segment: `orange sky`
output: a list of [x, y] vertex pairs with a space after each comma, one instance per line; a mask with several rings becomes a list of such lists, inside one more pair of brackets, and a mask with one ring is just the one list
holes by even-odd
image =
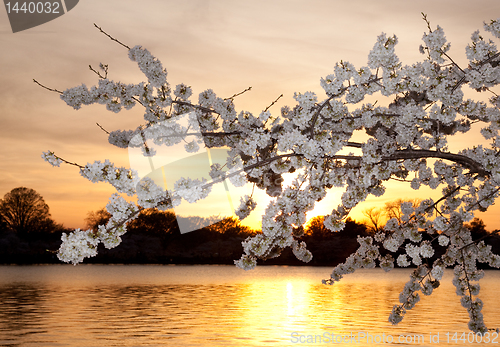
[[[271, 110], [276, 113], [284, 105], [293, 103], [293, 91], [316, 91], [322, 97], [319, 78], [331, 73], [336, 61], [347, 60], [359, 67], [367, 64], [367, 56], [380, 32], [395, 34], [400, 38], [396, 51], [404, 65], [422, 59], [417, 50], [426, 27], [419, 13], [425, 12], [433, 24], [442, 26], [452, 46], [451, 54], [459, 64], [465, 64], [464, 48], [474, 30], [481, 28], [483, 21], [499, 17], [500, 4], [497, 0], [479, 1], [395, 1], [199, 1], [108, 1], [86, 0], [80, 2], [71, 12], [44, 25], [12, 34], [5, 10], [0, 10], [0, 65], [2, 69], [0, 76], [0, 141], [1, 145], [0, 196], [19, 186], [33, 188], [45, 198], [54, 219], [69, 227], [83, 227], [86, 213], [104, 206], [114, 190], [104, 184], [92, 184], [80, 176], [77, 168], [69, 166], [54, 168], [40, 159], [41, 152], [49, 149], [66, 159], [82, 164], [108, 158], [118, 164], [128, 166], [128, 152], [109, 145], [105, 134], [95, 125], [96, 121], [108, 130], [133, 129], [143, 120], [140, 108], [113, 114], [100, 105], [86, 106], [77, 112], [64, 104], [58, 95], [38, 87], [32, 82], [33, 78], [48, 86], [62, 90], [84, 83], [91, 86], [97, 83], [97, 78], [88, 68], [89, 63], [95, 67], [101, 62], [109, 65], [109, 79], [140, 83], [144, 78], [136, 64], [130, 61], [124, 48], [112, 42], [93, 27], [94, 22], [130, 46], [143, 45], [162, 61], [172, 86], [182, 82], [192, 86], [195, 94], [211, 87], [219, 96], [228, 97], [251, 86], [252, 91], [236, 99], [237, 110], [246, 109], [257, 114], [283, 92], [284, 96]], [[387, 184], [387, 194], [378, 199], [369, 199], [352, 212], [355, 219], [361, 219], [361, 211], [369, 206], [400, 198], [426, 197], [437, 192], [419, 191]], [[490, 229], [500, 228], [499, 209], [494, 205], [488, 212], [479, 215]], [[315, 214], [325, 214], [338, 204], [340, 193], [333, 192], [314, 210]], [[468, 135], [451, 144], [456, 147], [480, 143], [481, 137]], [[252, 214], [249, 223], [255, 226], [266, 203], [263, 197], [259, 195], [260, 209]]]

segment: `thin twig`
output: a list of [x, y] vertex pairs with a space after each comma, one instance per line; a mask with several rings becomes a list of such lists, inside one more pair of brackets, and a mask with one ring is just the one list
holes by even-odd
[[54, 157], [58, 159], [67, 164], [79, 167], [80, 169], [84, 169], [85, 167], [76, 163], [72, 162], [70, 162], [54, 154]]
[[214, 113], [219, 114], [218, 112], [209, 108], [197, 105], [195, 105], [191, 103], [179, 100], [172, 100], [172, 104], [178, 104], [184, 106], [193, 107], [193, 108], [201, 110], [207, 113]]
[[457, 67], [461, 72], [465, 74], [465, 72], [451, 57], [445, 52], [441, 51], [441, 53], [447, 57], [455, 67]]
[[500, 56], [500, 52], [496, 53], [494, 55], [487, 59], [479, 63], [480, 66], [481, 64], [481, 66], [485, 64], [490, 62]]
[[267, 112], [269, 109], [270, 108], [282, 97], [283, 97], [283, 94], [281, 94], [281, 95], [277, 97], [278, 98], [274, 100], [270, 105], [265, 108], [264, 112]]
[[426, 14], [423, 12], [421, 12], [422, 15], [424, 20], [427, 24], [428, 28], [430, 32], [431, 34], [432, 32], [432, 31], [429, 20], [427, 18], [427, 14]]
[[53, 92], [56, 92], [62, 94], [64, 93], [56, 89], [52, 89], [45, 86], [38, 82], [37, 80], [33, 79], [33, 83], [34, 82], [43, 88]]
[[100, 124], [96, 122], [97, 126], [99, 126], [101, 129], [102, 130], [109, 135], [111, 133], [109, 132], [103, 128]]
[[224, 99], [225, 101], [228, 100], [232, 100], [236, 97], [245, 93], [246, 92], [251, 90], [252, 88], [251, 86], [242, 91], [233, 95], [233, 96]]
[[107, 33], [100, 27], [96, 24], [94, 22], [94, 25], [98, 30], [109, 38], [113, 41], [114, 41], [121, 45], [129, 50], [130, 50], [130, 47], [121, 42], [113, 37]]
[[472, 205], [467, 208], [467, 211], [471, 211], [472, 210], [474, 206], [481, 204], [479, 203], [489, 198], [494, 196], [494, 195], [500, 191], [500, 187], [496, 189], [491, 193], [487, 195], [481, 199], [477, 201]]
[[107, 65], [103, 65], [106, 67], [103, 69], [105, 73], [105, 76], [103, 76], [96, 70], [90, 65], [89, 64], [89, 69], [94, 72], [94, 73], [98, 75], [98, 77], [102, 79], [106, 79], [107, 77]]

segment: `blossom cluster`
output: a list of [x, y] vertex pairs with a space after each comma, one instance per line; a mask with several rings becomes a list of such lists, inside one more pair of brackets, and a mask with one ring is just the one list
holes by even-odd
[[129, 50], [129, 57], [132, 61], [136, 61], [140, 69], [148, 79], [148, 81], [153, 87], [160, 88], [166, 84], [167, 84], [167, 71], [163, 67], [161, 63], [157, 58], [153, 57], [149, 51], [145, 49], [140, 46], [135, 46]]
[[[368, 56], [367, 66], [357, 68], [346, 60], [336, 64], [332, 72], [319, 80], [325, 96], [308, 91], [294, 93], [295, 107], [283, 106], [279, 114], [274, 114], [267, 108], [257, 116], [245, 111], [237, 112], [232, 97], [222, 99], [211, 89], [201, 92], [193, 102], [191, 86], [180, 84], [172, 91], [167, 80], [167, 73], [158, 59], [139, 46], [129, 49], [129, 57], [138, 64], [147, 81], [136, 84], [124, 84], [101, 77], [97, 86], [89, 89], [83, 85], [63, 91], [61, 97], [68, 105], [77, 108], [99, 102], [115, 113], [139, 104], [143, 107], [146, 124], [131, 130], [110, 132], [109, 142], [119, 147], [141, 147], [145, 156], [155, 155], [148, 143], [171, 145], [184, 142], [186, 152], [197, 152], [201, 146], [229, 148], [226, 163], [211, 165], [212, 182], [183, 178], [176, 182], [173, 191], [166, 191], [147, 179], [139, 180], [133, 171], [100, 161], [81, 167], [81, 174], [93, 182], [109, 182], [121, 193], [138, 196], [138, 206], [113, 195], [108, 210], [113, 216], [108, 224], [93, 232], [76, 231], [65, 236], [59, 253], [62, 260], [76, 263], [94, 254], [99, 241], [109, 248], [119, 244], [121, 235], [126, 231], [126, 222], [136, 217], [141, 208], [169, 208], [179, 203], [181, 198], [193, 203], [208, 196], [212, 184], [227, 178], [235, 187], [250, 183], [266, 192], [272, 198], [262, 217], [262, 233], [243, 241], [243, 256], [234, 263], [245, 270], [255, 267], [258, 259], [267, 259], [279, 256], [283, 249], [290, 247], [298, 259], [308, 262], [312, 257], [298, 231], [306, 222], [306, 214], [335, 187], [344, 189], [340, 203], [324, 220], [324, 226], [333, 232], [342, 230], [350, 211], [370, 195], [380, 196], [386, 193], [384, 183], [391, 179], [407, 182], [414, 190], [425, 186], [442, 192], [440, 200], [426, 199], [417, 204], [405, 203], [401, 205], [402, 218], [389, 220], [382, 231], [372, 236], [358, 237], [359, 249], [335, 268], [326, 283], [332, 284], [358, 269], [379, 266], [388, 272], [395, 267], [417, 266], [400, 295], [400, 304], [395, 306], [389, 320], [396, 325], [420, 299], [419, 292], [429, 296], [439, 284], [445, 268], [455, 267], [454, 283], [470, 316], [469, 329], [478, 332], [486, 331], [481, 314], [482, 302], [476, 298], [480, 287], [473, 283], [483, 275], [476, 267], [477, 261], [500, 268], [500, 259], [484, 241], [474, 241], [464, 224], [473, 219], [475, 211], [484, 211], [494, 203], [500, 192], [500, 98], [494, 93], [489, 103], [464, 98], [463, 87], [468, 86], [479, 91], [489, 91], [500, 83], [500, 55], [494, 42], [474, 32], [465, 53], [470, 64], [464, 69], [449, 57], [450, 45], [441, 26], [433, 30], [428, 22], [429, 32], [424, 34], [420, 50], [426, 58], [411, 65], [403, 65], [396, 54], [397, 37], [380, 34]], [[482, 124], [481, 134], [490, 145], [463, 147], [460, 151], [450, 152], [448, 140], [455, 135], [471, 131], [473, 122]], [[257, 202], [245, 195], [234, 214], [243, 220], [255, 209]], [[498, 18], [483, 27], [496, 38], [500, 38], [500, 26]], [[52, 151], [42, 155], [52, 165], [58, 166], [62, 161]], [[361, 103], [366, 96], [376, 94], [388, 102]], [[182, 114], [189, 114], [189, 125], [181, 125], [179, 120]], [[292, 183], [285, 187], [283, 175], [293, 175]], [[446, 252], [437, 258], [436, 247], [446, 247]], [[364, 142], [355, 141], [358, 132], [366, 134]]]
[[94, 233], [90, 230], [83, 231], [77, 228], [76, 230], [69, 234], [63, 233], [61, 238], [62, 242], [58, 252], [58, 257], [61, 261], [74, 263], [75, 265], [83, 261], [83, 259], [97, 255], [97, 246], [99, 241]]
[[55, 152], [48, 151], [47, 152], [43, 152], [41, 157], [53, 166], [59, 167], [62, 162], [62, 160], [53, 153]]
[[88, 163], [85, 167], [81, 168], [80, 173], [81, 175], [89, 180], [93, 183], [100, 182], [107, 182], [114, 186], [118, 192], [125, 193], [130, 196], [134, 195], [136, 192], [135, 188], [138, 182], [137, 172], [135, 170], [123, 168], [124, 167], [117, 168], [107, 158], [104, 163], [100, 161], [96, 161], [92, 164]]
[[236, 210], [235, 212], [241, 221], [242, 220], [248, 216], [255, 208], [257, 204], [250, 196], [246, 195], [240, 199], [241, 201], [239, 206]]
[[107, 211], [112, 215], [106, 226], [99, 226], [96, 231], [90, 229], [85, 231], [78, 229], [69, 234], [63, 233], [61, 238], [62, 243], [57, 253], [58, 258], [62, 261], [75, 264], [75, 265], [83, 261], [85, 258], [97, 255], [97, 246], [101, 243], [107, 248], [113, 248], [122, 242], [120, 236], [126, 232], [125, 222], [131, 220], [137, 216], [139, 210], [135, 204], [127, 202], [116, 193], [110, 198], [110, 202], [106, 205]]

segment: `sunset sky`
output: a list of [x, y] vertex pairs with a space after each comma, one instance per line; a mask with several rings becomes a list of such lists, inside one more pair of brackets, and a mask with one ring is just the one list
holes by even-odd
[[[404, 65], [423, 59], [418, 50], [426, 25], [420, 13], [426, 13], [433, 26], [440, 24], [452, 45], [451, 54], [459, 65], [466, 66], [465, 47], [473, 30], [482, 29], [482, 22], [500, 17], [500, 2], [496, 0], [458, 1], [289, 1], [216, 1], [196, 0], [176, 1], [84, 0], [64, 16], [37, 27], [12, 34], [5, 8], [0, 9], [0, 97], [0, 159], [0, 197], [15, 187], [23, 186], [35, 189], [48, 203], [53, 218], [68, 227], [83, 227], [87, 213], [104, 207], [114, 189], [104, 183], [94, 184], [81, 177], [76, 167], [64, 165], [56, 169], [41, 159], [41, 152], [50, 150], [67, 160], [84, 165], [95, 160], [109, 159], [118, 165], [129, 166], [128, 151], [109, 145], [106, 134], [97, 127], [96, 121], [108, 130], [133, 129], [143, 121], [142, 110], [137, 106], [130, 111], [111, 113], [101, 105], [88, 106], [76, 111], [66, 105], [56, 93], [49, 92], [33, 83], [33, 78], [47, 86], [62, 90], [85, 83], [89, 87], [97, 84], [98, 77], [88, 69], [89, 64], [97, 68], [100, 62], [109, 65], [109, 79], [135, 84], [145, 79], [136, 64], [128, 59], [127, 50], [110, 40], [94, 28], [93, 22], [129, 46], [142, 45], [163, 62], [171, 86], [182, 83], [192, 86], [195, 95], [210, 87], [220, 96], [228, 97], [251, 86], [253, 90], [236, 99], [236, 108], [258, 113], [280, 95], [285, 94], [270, 111], [277, 114], [283, 105], [294, 105], [293, 92], [317, 91], [320, 100], [324, 95], [319, 84], [320, 78], [332, 72], [336, 62], [342, 60], [351, 62], [358, 68], [367, 65], [367, 56], [380, 33], [395, 34], [400, 38], [396, 51]], [[379, 199], [371, 198], [353, 210], [353, 219], [363, 219], [361, 211], [375, 204], [379, 206], [394, 199], [436, 197], [438, 192], [428, 190], [414, 191], [407, 185], [387, 184], [387, 193]], [[332, 191], [311, 215], [326, 214], [339, 204], [340, 191]], [[480, 215], [489, 230], [500, 228], [499, 208], [498, 204]], [[482, 139], [477, 132], [450, 142], [451, 150], [480, 143]], [[256, 228], [267, 199], [257, 194], [260, 209], [253, 212], [247, 223]], [[240, 201], [233, 198], [233, 204], [237, 206]]]

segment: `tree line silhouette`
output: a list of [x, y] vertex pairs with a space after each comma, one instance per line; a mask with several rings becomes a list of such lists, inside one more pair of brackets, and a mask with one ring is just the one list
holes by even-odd
[[[212, 225], [181, 235], [177, 222], [177, 216], [171, 211], [159, 211], [155, 209], [144, 209], [137, 218], [127, 225], [128, 232], [123, 235], [121, 247], [106, 249], [101, 245], [97, 256], [86, 261], [90, 263], [179, 264], [232, 264], [242, 253], [242, 240], [261, 232], [242, 225], [237, 218], [228, 217]], [[32, 189], [24, 187], [14, 188], [0, 200], [0, 264], [11, 264], [59, 263], [56, 253], [61, 241], [62, 233], [72, 231], [51, 219], [48, 206], [41, 195]], [[405, 201], [401, 199], [387, 203], [382, 209], [370, 208], [364, 211], [367, 220], [360, 223], [348, 218], [342, 231], [333, 233], [324, 227], [322, 216], [311, 218], [305, 227], [300, 227], [295, 230], [296, 236], [307, 243], [308, 247], [313, 254], [313, 260], [305, 265], [334, 266], [343, 261], [358, 248], [357, 237], [372, 235], [377, 232], [384, 232], [384, 219], [401, 217], [400, 204]], [[495, 249], [500, 249], [500, 237], [487, 231], [484, 222], [480, 219], [476, 218], [466, 226], [471, 230], [474, 239], [485, 238]], [[95, 211], [90, 211], [85, 219], [86, 228], [96, 231], [99, 225], [106, 224], [110, 217], [106, 208]], [[286, 250], [280, 257], [267, 260], [265, 264], [296, 265], [304, 265], [292, 254], [291, 250]], [[435, 257], [440, 256], [445, 248], [437, 250]], [[186, 217], [196, 222], [197, 217]]]

